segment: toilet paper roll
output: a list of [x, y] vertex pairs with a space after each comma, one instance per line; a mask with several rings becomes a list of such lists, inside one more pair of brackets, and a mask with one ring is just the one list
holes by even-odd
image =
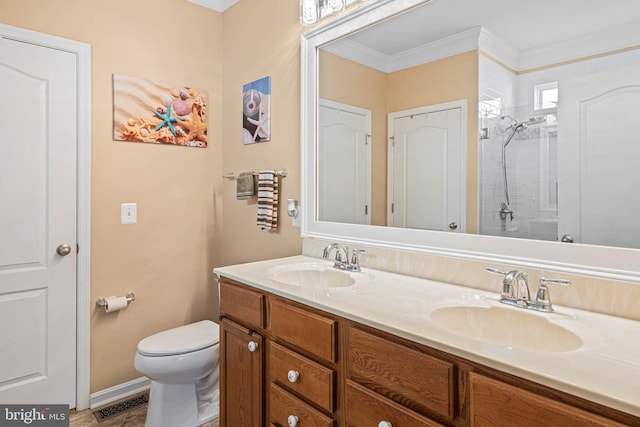
[[107, 305], [105, 307], [105, 311], [108, 313], [115, 312], [123, 309], [128, 306], [128, 302], [126, 296], [121, 296], [117, 297], [114, 296], [106, 298]]

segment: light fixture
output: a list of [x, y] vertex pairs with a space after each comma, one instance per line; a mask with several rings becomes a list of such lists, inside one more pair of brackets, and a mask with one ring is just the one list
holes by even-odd
[[309, 26], [315, 24], [320, 18], [320, 9], [319, 0], [300, 0], [300, 22], [302, 25]]
[[340, 13], [345, 10], [346, 5], [349, 5], [357, 2], [361, 0], [299, 0], [300, 10], [299, 9], [300, 18], [300, 22], [302, 25], [309, 26], [316, 24], [320, 20], [327, 16]]

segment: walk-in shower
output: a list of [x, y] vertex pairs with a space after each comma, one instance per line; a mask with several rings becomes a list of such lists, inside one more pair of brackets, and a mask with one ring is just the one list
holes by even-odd
[[479, 137], [479, 228], [479, 234], [555, 241], [557, 237], [557, 165], [558, 123], [557, 116], [552, 112], [541, 111], [537, 112], [532, 104], [503, 108], [500, 114], [483, 117], [479, 127], [487, 127], [487, 138]]

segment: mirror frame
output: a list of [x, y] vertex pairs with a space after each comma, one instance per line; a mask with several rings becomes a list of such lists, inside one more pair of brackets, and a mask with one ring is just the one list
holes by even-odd
[[376, 226], [317, 221], [316, 167], [317, 161], [316, 153], [318, 100], [318, 48], [325, 44], [417, 6], [427, 3], [430, 0], [377, 0], [301, 35], [301, 196], [302, 218], [301, 236], [357, 244], [483, 261], [489, 266], [494, 263], [580, 274], [640, 283], [640, 250], [635, 249], [564, 243], [524, 239]]

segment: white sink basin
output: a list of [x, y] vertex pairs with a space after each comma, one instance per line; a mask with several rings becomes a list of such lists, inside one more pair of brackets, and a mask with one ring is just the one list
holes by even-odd
[[315, 263], [298, 263], [274, 267], [268, 271], [269, 276], [272, 280], [289, 285], [300, 286], [330, 288], [341, 288], [351, 286], [355, 284], [355, 279], [348, 273], [336, 269], [325, 264]]
[[484, 342], [519, 350], [550, 352], [565, 352], [579, 349], [583, 344], [581, 338], [573, 332], [559, 325], [552, 323], [546, 318], [547, 314], [533, 312], [517, 308], [494, 306], [487, 307], [473, 306], [446, 306], [434, 310], [429, 314], [429, 318], [436, 326], [451, 333]]

